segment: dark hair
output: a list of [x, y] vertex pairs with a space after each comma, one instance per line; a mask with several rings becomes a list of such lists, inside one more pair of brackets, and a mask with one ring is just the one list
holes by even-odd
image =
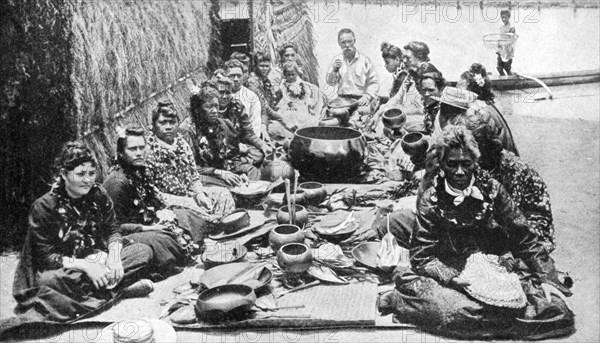
[[250, 58], [245, 54], [244, 53], [235, 51], [230, 55], [230, 59], [233, 59], [238, 60], [243, 63], [248, 63], [250, 62]]
[[128, 125], [124, 130], [124, 137], [118, 137], [116, 143], [116, 151], [117, 155], [116, 159], [117, 163], [123, 165], [124, 161], [121, 155], [123, 154], [127, 146], [127, 138], [130, 136], [143, 137], [145, 142], [145, 132], [143, 128], [139, 126], [135, 125]]
[[281, 46], [278, 52], [280, 57], [280, 60], [283, 61], [285, 52], [289, 48], [293, 49], [296, 54], [298, 53], [298, 50], [296, 44], [292, 42], [287, 42]]
[[509, 9], [504, 9], [500, 11], [500, 16], [505, 15], [506, 15], [510, 18], [511, 17], [511, 13]]
[[352, 34], [355, 40], [356, 38], [354, 33], [351, 29], [347, 28], [342, 28], [338, 33], [338, 40], [339, 40], [342, 34]]
[[402, 60], [403, 56], [402, 50], [398, 47], [389, 43], [385, 42], [384, 41], [381, 45], [382, 58], [384, 59], [391, 58], [397, 58], [401, 60]]
[[[479, 100], [486, 101], [493, 101], [495, 97], [494, 93], [492, 91], [491, 82], [484, 66], [478, 63], [473, 63], [468, 71], [464, 72], [459, 76], [467, 82], [467, 90], [468, 90], [477, 94]], [[480, 86], [476, 79], [475, 75], [480, 75], [484, 82], [483, 86]]]
[[412, 51], [415, 57], [420, 61], [427, 62], [430, 60], [429, 57], [430, 50], [426, 43], [417, 41], [412, 41], [407, 44], [404, 48], [406, 50]]
[[70, 141], [65, 143], [55, 160], [54, 165], [55, 172], [57, 176], [60, 175], [61, 168], [67, 171], [71, 171], [80, 165], [90, 162], [94, 166], [98, 165], [92, 152], [83, 142], [77, 141]]
[[501, 158], [501, 153], [503, 149], [503, 144], [500, 138], [500, 128], [497, 127], [492, 117], [487, 113], [481, 110], [475, 111], [469, 110], [464, 120], [464, 124], [472, 133], [479, 146], [481, 152], [480, 163], [484, 169], [492, 169], [498, 164]]
[[191, 96], [190, 101], [190, 113], [192, 121], [196, 128], [199, 132], [203, 132], [205, 128], [205, 121], [206, 115], [202, 107], [205, 103], [211, 99], [215, 98], [219, 98], [219, 94], [217, 90], [212, 86], [203, 86], [199, 92]]
[[178, 121], [179, 119], [177, 115], [177, 112], [172, 101], [167, 99], [166, 100], [162, 100], [158, 102], [157, 107], [153, 110], [152, 115], [152, 124], [154, 125], [158, 119], [161, 114], [166, 118], [174, 118]]
[[216, 84], [222, 84], [231, 87], [233, 87], [233, 82], [230, 78], [225, 76], [226, 77], [221, 77], [217, 79]]
[[247, 68], [245, 67], [243, 63], [236, 59], [230, 59], [224, 63], [223, 68], [226, 72], [227, 73], [229, 73], [230, 70], [234, 68], [239, 68], [243, 71], [241, 72], [247, 72]]
[[[446, 81], [440, 72], [427, 72], [422, 75], [419, 83], [426, 79], [430, 79], [434, 81], [436, 87], [437, 87], [439, 91], [442, 91], [445, 87], [446, 85]], [[419, 89], [421, 87], [420, 83], [419, 85]]]
[[272, 60], [270, 54], [260, 51], [262, 52], [257, 52], [255, 56], [255, 64], [258, 65], [259, 63], [266, 62], [272, 62]]

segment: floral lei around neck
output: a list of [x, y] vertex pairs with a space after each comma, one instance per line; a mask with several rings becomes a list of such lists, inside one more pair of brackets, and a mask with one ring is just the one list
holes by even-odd
[[143, 219], [143, 225], [151, 225], [159, 222], [167, 226], [167, 229], [175, 234], [177, 242], [185, 249], [188, 260], [190, 260], [199, 247], [188, 233], [178, 225], [177, 219], [174, 215], [162, 215], [164, 211], [173, 212], [169, 210], [165, 210], [166, 205], [160, 194], [159, 190], [156, 187], [145, 174], [145, 168], [138, 168], [126, 167], [118, 164], [113, 168], [122, 170], [127, 179], [136, 190], [136, 194], [132, 202], [138, 213]]
[[476, 201], [482, 205], [479, 209], [473, 209], [467, 213], [466, 212], [458, 211], [451, 201], [442, 203], [439, 202], [439, 194], [445, 194], [444, 182], [445, 178], [438, 174], [434, 179], [435, 192], [431, 197], [431, 201], [438, 204], [436, 207], [436, 211], [439, 216], [457, 225], [470, 225], [487, 217], [493, 209], [492, 185], [488, 174], [482, 170], [478, 170], [474, 172], [475, 180], [474, 185], [480, 189], [484, 198], [484, 201], [478, 200]]
[[68, 196], [64, 187], [64, 182], [58, 178], [51, 188], [51, 192], [57, 197], [58, 203], [56, 211], [62, 220], [58, 232], [58, 237], [65, 246], [67, 253], [76, 258], [83, 258], [93, 253], [95, 249], [105, 249], [102, 233], [97, 225], [103, 220], [100, 211], [99, 199], [95, 195], [99, 190], [98, 185], [94, 184], [88, 193], [79, 199], [73, 199]]
[[284, 81], [284, 85], [288, 94], [291, 99], [303, 100], [306, 95], [306, 91], [305, 87], [304, 82], [298, 82], [300, 90], [299, 93], [295, 92], [290, 86], [292, 84], [285, 82]]

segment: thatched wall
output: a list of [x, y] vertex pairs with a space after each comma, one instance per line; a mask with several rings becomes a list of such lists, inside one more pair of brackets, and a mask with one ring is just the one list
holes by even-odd
[[109, 1], [41, 0], [11, 0], [0, 2], [1, 33], [0, 37], [1, 67], [0, 129], [4, 136], [0, 152], [2, 187], [1, 191], [2, 205], [0, 226], [3, 234], [24, 233], [20, 228], [30, 203], [47, 190], [52, 174], [49, 167], [60, 146], [69, 139], [82, 138], [95, 150], [104, 172], [108, 161], [114, 155], [114, 125], [135, 121], [145, 127], [158, 98], [172, 98], [184, 117], [193, 81], [205, 80], [208, 69], [213, 69], [218, 62], [215, 58], [220, 55], [217, 38], [218, 24], [214, 17], [216, 1], [170, 1], [148, 0]]
[[284, 44], [288, 42], [294, 42], [298, 47], [298, 58], [302, 66], [306, 73], [307, 81], [312, 83], [318, 85], [318, 62], [314, 53], [315, 47], [313, 28], [312, 15], [307, 3], [303, 1], [262, 0], [253, 2], [252, 11], [251, 10], [254, 29], [254, 46], [257, 51], [267, 51], [271, 53], [273, 61], [279, 61], [278, 49]]

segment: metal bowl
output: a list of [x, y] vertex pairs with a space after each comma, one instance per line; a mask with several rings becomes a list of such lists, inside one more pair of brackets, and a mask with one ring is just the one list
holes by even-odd
[[341, 127], [321, 127], [309, 127], [297, 130], [289, 146], [289, 155], [292, 166], [299, 171], [304, 178], [323, 182], [347, 182], [360, 176], [365, 166], [367, 143], [362, 133], [353, 129]]

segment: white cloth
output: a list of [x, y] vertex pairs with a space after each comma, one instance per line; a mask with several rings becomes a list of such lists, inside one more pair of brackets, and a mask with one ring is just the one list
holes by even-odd
[[258, 96], [252, 91], [244, 86], [242, 86], [238, 92], [232, 94], [233, 98], [241, 102], [244, 106], [245, 113], [249, 116], [249, 119], [253, 130], [257, 137], [261, 137], [261, 126], [262, 122], [261, 117], [261, 104]]
[[455, 198], [453, 202], [455, 206], [459, 205], [464, 201], [466, 197], [470, 196], [474, 198], [479, 200], [483, 200], [483, 196], [481, 192], [477, 187], [473, 185], [475, 179], [473, 175], [469, 186], [462, 191], [455, 188], [448, 184], [447, 180], [444, 180], [445, 184], [445, 188], [446, 192]]
[[[368, 57], [356, 51], [355, 56], [352, 61], [347, 61], [342, 54], [336, 55], [328, 69], [326, 77], [327, 84], [331, 86], [338, 86], [338, 95], [359, 95], [368, 94], [373, 99], [378, 96], [379, 86], [378, 76], [373, 64]], [[333, 62], [337, 59], [342, 59], [342, 67], [336, 72], [333, 71]]]

